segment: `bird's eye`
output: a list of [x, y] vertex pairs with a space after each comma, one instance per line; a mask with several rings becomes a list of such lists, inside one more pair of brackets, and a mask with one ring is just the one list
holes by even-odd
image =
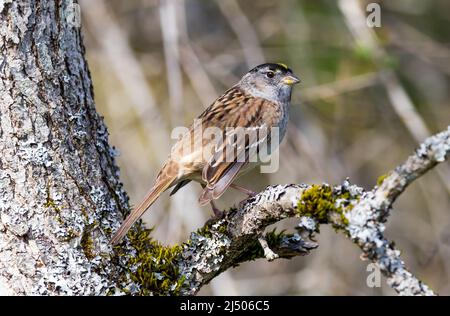
[[273, 78], [275, 75], [276, 74], [272, 71], [268, 71], [266, 74], [267, 77], [269, 78]]

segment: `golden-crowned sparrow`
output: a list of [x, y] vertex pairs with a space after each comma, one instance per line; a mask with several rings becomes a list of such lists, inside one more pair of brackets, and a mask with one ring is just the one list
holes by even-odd
[[[247, 193], [251, 192], [232, 183], [236, 177], [257, 164], [250, 162], [250, 154], [251, 148], [259, 150], [259, 145], [264, 142], [271, 142], [270, 133], [266, 133], [262, 136], [252, 137], [247, 136], [238, 138], [233, 130], [240, 128], [251, 130], [260, 130], [274, 127], [278, 129], [277, 146], [281, 141], [285, 133], [287, 126], [292, 87], [301, 80], [284, 64], [267, 63], [255, 67], [242, 77], [238, 83], [228, 90], [202, 113], [187, 132], [175, 143], [166, 162], [158, 174], [154, 184], [143, 200], [130, 214], [113, 237], [111, 243], [116, 244], [121, 240], [130, 228], [144, 213], [164, 191], [174, 186], [171, 195], [192, 180], [201, 183], [204, 189], [199, 199], [201, 206], [210, 202], [217, 216], [218, 212], [212, 201], [221, 196], [229, 186], [239, 189]], [[214, 127], [221, 132], [224, 138], [221, 142], [204, 132], [210, 127]], [[233, 153], [229, 155], [229, 147]]]

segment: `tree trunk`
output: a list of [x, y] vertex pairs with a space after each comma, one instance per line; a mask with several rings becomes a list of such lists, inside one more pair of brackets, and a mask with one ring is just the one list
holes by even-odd
[[115, 286], [114, 279], [119, 271], [112, 266], [107, 259], [110, 255], [108, 244], [110, 231], [121, 219], [120, 211], [128, 208], [128, 199], [119, 181], [118, 172], [114, 159], [114, 149], [108, 145], [108, 133], [102, 118], [97, 113], [94, 106], [92, 83], [85, 58], [79, 21], [79, 6], [70, 0], [58, 1], [15, 1], [1, 0], [0, 5], [0, 114], [0, 294], [42, 294], [46, 295], [75, 294], [103, 294]]

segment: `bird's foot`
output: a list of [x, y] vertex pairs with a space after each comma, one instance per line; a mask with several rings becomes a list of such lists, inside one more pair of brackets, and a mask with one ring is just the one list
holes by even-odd
[[225, 212], [218, 209], [214, 202], [212, 201], [210, 201], [211, 206], [214, 213], [214, 214], [206, 223], [207, 225], [211, 224], [211, 223], [224, 218], [225, 214]]
[[242, 209], [246, 203], [249, 198], [247, 198], [239, 202], [238, 207], [240, 209]]

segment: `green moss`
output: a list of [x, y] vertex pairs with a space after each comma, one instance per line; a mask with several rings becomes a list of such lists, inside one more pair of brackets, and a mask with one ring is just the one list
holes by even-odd
[[207, 238], [211, 238], [212, 237], [211, 228], [211, 223], [207, 223], [202, 227], [197, 230], [196, 233], [197, 234], [201, 236], [203, 236]]
[[[336, 229], [343, 225], [348, 225], [348, 220], [345, 215], [345, 211], [348, 211], [352, 209], [353, 205], [344, 202], [352, 198], [349, 192], [345, 192], [339, 195], [335, 195], [331, 187], [327, 185], [312, 185], [311, 187], [303, 192], [301, 200], [298, 205], [298, 214], [301, 216], [308, 216], [314, 218], [320, 223], [327, 223], [330, 216], [339, 216], [340, 222], [339, 224], [334, 223], [333, 226]], [[337, 205], [337, 201], [342, 199], [341, 204], [338, 208]]]
[[[119, 287], [122, 282], [126, 284], [128, 276], [133, 281], [140, 286], [138, 295], [155, 295], [159, 296], [178, 295], [183, 286], [186, 286], [184, 276], [180, 274], [179, 265], [183, 249], [183, 245], [166, 246], [153, 239], [151, 235], [152, 229], [143, 228], [142, 221], [131, 229], [127, 235], [130, 246], [136, 251], [132, 251], [127, 247], [116, 246], [114, 249], [117, 257], [125, 260], [125, 272], [122, 277], [117, 283]], [[214, 238], [218, 234], [226, 234], [227, 230], [227, 222], [224, 220], [212, 220], [201, 228], [197, 230], [194, 234], [208, 238]], [[188, 240], [183, 244], [187, 246], [192, 242]], [[121, 289], [126, 293], [127, 289]]]
[[332, 188], [328, 186], [324, 185], [312, 185], [311, 187], [303, 192], [301, 200], [298, 205], [298, 211], [299, 215], [312, 217], [320, 222], [326, 222], [329, 214], [332, 211], [336, 211], [335, 204], [335, 198], [333, 195]]
[[222, 234], [226, 234], [228, 228], [227, 223], [228, 222], [224, 221], [218, 226], [213, 228], [220, 220], [212, 220], [196, 231], [196, 234], [208, 238], [212, 238], [213, 236], [212, 232], [214, 231], [219, 233]]
[[267, 233], [264, 238], [265, 238], [269, 246], [273, 245], [277, 245], [280, 244], [280, 243], [284, 237], [291, 237], [294, 235], [290, 234], [286, 234], [284, 229], [278, 233], [277, 233], [274, 228], [272, 231]]
[[67, 236], [65, 238], [61, 239], [60, 240], [64, 242], [68, 242], [73, 239], [78, 237], [81, 235], [76, 231], [74, 230], [69, 228], [67, 232]]
[[[246, 251], [241, 254], [236, 260], [236, 262], [240, 262], [251, 261], [261, 258], [265, 257], [263, 248], [257, 239], [251, 239], [247, 244]], [[285, 237], [292, 237], [292, 234], [286, 234], [284, 230], [280, 232], [276, 232], [275, 229], [270, 232], [266, 233], [264, 237], [268, 244], [269, 248], [273, 249], [275, 246], [280, 244], [281, 240]]]
[[[348, 226], [349, 222], [347, 218], [344, 214], [344, 212], [342, 212], [339, 214], [340, 216], [341, 223], [345, 226]], [[353, 206], [350, 207], [353, 208]], [[349, 208], [348, 210], [350, 210]]]
[[44, 205], [44, 207], [52, 209], [56, 214], [56, 221], [61, 224], [64, 224], [64, 222], [61, 217], [61, 211], [60, 209], [54, 201], [54, 200], [49, 197], [49, 195], [48, 194], [46, 202]]
[[[208, 221], [205, 225], [196, 231], [196, 234], [203, 236], [207, 238], [212, 238], [212, 231], [214, 231], [223, 234], [227, 234], [228, 224], [227, 226], [227, 221], [226, 221], [219, 219], [213, 219]], [[224, 211], [227, 215], [228, 216], [232, 216], [235, 211], [236, 213], [237, 209], [238, 208], [232, 207], [225, 211]], [[214, 227], [213, 226], [217, 225], [218, 221], [222, 223], [217, 227], [212, 228]]]
[[376, 183], [377, 186], [380, 186], [383, 182], [388, 176], [390, 174], [384, 174], [380, 176], [379, 176]]
[[129, 232], [127, 236], [131, 245], [137, 252], [133, 255], [126, 254], [120, 252], [120, 247], [116, 247], [118, 255], [128, 256], [127, 260], [128, 267], [127, 272], [132, 280], [140, 285], [140, 295], [177, 295], [184, 283], [184, 277], [180, 275], [178, 268], [178, 262], [182, 249], [180, 245], [166, 246], [152, 239], [151, 234], [152, 229], [144, 229], [141, 224]]
[[59, 208], [57, 208], [55, 203], [51, 198], [47, 197], [46, 204], [45, 202], [44, 207], [48, 208], [52, 208], [58, 213], [60, 212]]
[[88, 220], [89, 222], [89, 218], [87, 210], [84, 206], [81, 206], [81, 212], [87, 223]]
[[80, 243], [80, 244], [85, 255], [87, 259], [91, 260], [96, 257], [95, 249], [94, 246], [94, 242], [91, 235], [91, 228], [89, 227], [85, 227]]
[[227, 230], [228, 226], [226, 224], [222, 224], [224, 225], [220, 225], [217, 229], [217, 233], [218, 232], [222, 234], [227, 234]]

